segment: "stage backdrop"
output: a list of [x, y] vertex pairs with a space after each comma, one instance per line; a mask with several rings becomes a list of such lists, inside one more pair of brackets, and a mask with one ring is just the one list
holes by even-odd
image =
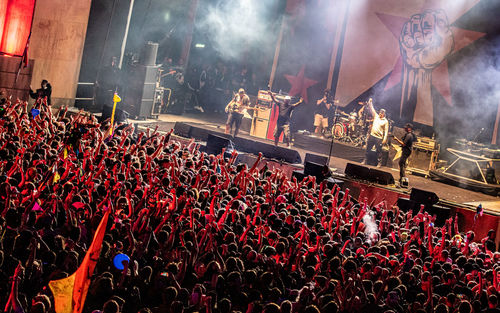
[[320, 0], [312, 1], [288, 0], [285, 24], [273, 90], [281, 89], [294, 95], [307, 97], [308, 103], [296, 119], [298, 128], [306, 128], [312, 121], [313, 104], [325, 88], [330, 88], [346, 111], [359, 109], [358, 102], [374, 96], [376, 109], [385, 108], [396, 123], [412, 122], [429, 134], [434, 131], [443, 140], [458, 137], [488, 141], [496, 143], [499, 119], [500, 92], [498, 87], [500, 74], [500, 56], [498, 55], [500, 24], [495, 14], [500, 11], [500, 0], [350, 0], [332, 1]]

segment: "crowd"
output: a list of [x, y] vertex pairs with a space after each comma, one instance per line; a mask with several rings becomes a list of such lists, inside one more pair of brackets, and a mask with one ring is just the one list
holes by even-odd
[[[26, 103], [6, 100], [1, 109], [0, 132], [0, 249], [0, 303], [6, 311], [42, 313], [54, 312], [53, 296], [47, 286], [48, 282], [71, 275], [81, 263], [105, 208], [112, 210], [83, 312], [125, 313], [188, 312], [309, 313], [324, 312], [440, 312], [498, 312], [498, 275], [500, 255], [496, 250], [494, 230], [485, 238], [475, 238], [472, 231], [460, 232], [457, 218], [451, 218], [442, 226], [434, 225], [435, 219], [422, 210], [415, 214], [404, 212], [383, 202], [377, 203], [363, 197], [355, 199], [346, 191], [308, 177], [301, 181], [287, 178], [281, 171], [260, 166], [258, 160], [252, 167], [236, 163], [236, 152], [229, 157], [205, 154], [194, 141], [180, 141], [156, 131], [137, 132], [130, 125], [119, 125], [112, 130], [107, 120], [99, 123], [93, 116], [81, 113], [70, 116], [65, 109], [54, 112], [42, 101], [37, 104], [38, 111], [29, 111]], [[123, 270], [116, 269], [112, 259], [120, 252], [130, 257]]]
[[243, 88], [250, 95], [257, 96], [259, 89], [267, 87], [267, 82], [262, 74], [266, 72], [258, 69], [249, 69], [249, 67], [218, 61], [212, 63], [206, 62], [200, 62], [190, 65], [184, 76], [182, 74], [182, 67], [173, 65], [171, 58], [166, 58], [163, 63], [163, 69], [165, 73], [162, 85], [172, 89], [172, 94], [170, 100], [170, 112], [174, 112], [179, 109], [181, 114], [185, 110], [191, 110], [195, 107], [200, 108], [205, 112], [223, 112], [226, 104], [230, 101], [233, 95], [238, 89]]

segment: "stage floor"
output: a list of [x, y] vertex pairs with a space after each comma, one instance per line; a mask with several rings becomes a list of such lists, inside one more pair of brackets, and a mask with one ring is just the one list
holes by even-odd
[[[482, 203], [485, 210], [493, 213], [500, 214], [500, 198], [442, 183], [424, 177], [408, 174], [410, 186], [416, 188], [434, 192], [442, 199], [462, 204], [477, 204]], [[163, 114], [156, 120], [141, 121], [140, 126], [154, 128], [158, 125], [158, 130], [166, 132], [173, 128], [176, 122], [185, 122], [209, 130], [215, 134], [224, 132], [226, 115], [218, 114], [209, 114], [202, 113], [198, 114], [188, 114], [180, 115]], [[329, 165], [338, 173], [343, 174], [345, 168], [347, 163], [356, 163], [355, 159], [359, 161], [359, 156], [353, 156], [350, 160], [340, 157], [334, 156], [339, 154], [333, 152]], [[303, 160], [306, 153], [310, 152], [323, 155], [328, 156], [328, 153], [321, 153], [314, 151], [307, 150], [292, 145], [292, 149], [298, 151]], [[272, 141], [249, 136], [248, 132], [240, 131], [239, 136], [261, 142], [272, 144]], [[399, 170], [387, 167], [383, 167], [379, 170], [390, 172], [394, 177], [396, 181], [399, 177]], [[332, 150], [336, 150], [344, 149], [346, 144], [335, 142]], [[357, 147], [350, 147], [357, 150], [361, 149]]]

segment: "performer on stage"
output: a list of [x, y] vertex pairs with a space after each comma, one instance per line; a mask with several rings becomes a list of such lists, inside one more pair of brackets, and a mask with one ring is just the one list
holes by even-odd
[[291, 139], [290, 134], [290, 120], [292, 111], [299, 105], [304, 102], [302, 98], [295, 104], [290, 104], [291, 96], [286, 96], [283, 102], [276, 100], [272, 92], [269, 89], [269, 93], [273, 102], [277, 104], [279, 108], [279, 113], [278, 117], [277, 124], [274, 131], [274, 138], [275, 146], [278, 146], [279, 138], [283, 131], [284, 137], [284, 141], [288, 148], [290, 146]]
[[225, 113], [229, 113], [226, 125], [225, 133], [229, 135], [233, 131], [233, 137], [237, 136], [241, 123], [243, 116], [243, 110], [250, 105], [250, 99], [243, 88], [240, 88], [237, 93], [233, 98], [227, 105], [225, 109]]
[[407, 164], [407, 160], [411, 154], [413, 143], [418, 140], [416, 136], [413, 132], [413, 124], [407, 123], [404, 128], [406, 133], [401, 139], [395, 138], [402, 147], [401, 156], [399, 161], [400, 173], [400, 182], [401, 184], [405, 176], [405, 172]]
[[325, 135], [324, 133], [328, 127], [328, 123], [329, 115], [332, 104], [328, 102], [329, 94], [329, 90], [325, 90], [324, 95], [321, 99], [317, 100], [317, 106], [315, 112], [314, 118], [315, 134]]
[[377, 156], [377, 160], [378, 162], [377, 167], [381, 167], [381, 159], [382, 145], [386, 143], [388, 134], [389, 124], [386, 118], [386, 113], [384, 109], [380, 109], [378, 115], [373, 106], [373, 99], [370, 97], [366, 106], [374, 119], [369, 136], [367, 141], [365, 159], [362, 164], [366, 164], [369, 153], [375, 145]]
[[367, 102], [358, 102], [361, 106], [357, 113], [359, 124], [362, 129], [362, 133], [367, 136], [368, 132], [371, 128], [371, 123], [373, 122], [373, 118], [369, 115], [371, 114], [369, 109], [367, 109]]

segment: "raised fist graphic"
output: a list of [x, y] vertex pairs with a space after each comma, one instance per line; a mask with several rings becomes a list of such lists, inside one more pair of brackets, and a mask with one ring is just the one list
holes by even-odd
[[400, 117], [409, 120], [431, 126], [433, 125], [433, 105], [431, 93], [432, 77], [432, 70], [441, 64], [453, 50], [454, 42], [453, 34], [450, 28], [446, 14], [443, 10], [428, 10], [420, 14], [415, 14], [410, 19], [403, 27], [399, 41], [403, 63], [402, 93], [400, 111]]

